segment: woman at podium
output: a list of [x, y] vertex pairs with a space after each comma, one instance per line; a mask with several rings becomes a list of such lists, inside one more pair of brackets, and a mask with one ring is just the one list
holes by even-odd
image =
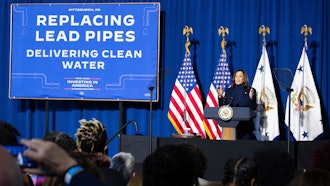
[[[233, 107], [250, 107], [251, 110], [255, 110], [257, 106], [256, 99], [255, 89], [248, 85], [249, 82], [247, 73], [243, 70], [237, 70], [234, 74], [232, 79], [232, 83], [228, 89], [227, 88], [225, 93], [222, 88], [218, 89], [217, 90], [219, 98], [219, 106], [225, 105], [229, 105]], [[257, 140], [253, 132], [255, 129], [254, 124], [252, 118], [248, 121], [240, 121], [236, 128], [236, 138], [240, 140]]]

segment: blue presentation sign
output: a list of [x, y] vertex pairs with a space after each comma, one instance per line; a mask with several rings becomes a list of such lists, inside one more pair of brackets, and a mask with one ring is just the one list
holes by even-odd
[[11, 4], [11, 51], [9, 87], [9, 98], [16, 99], [43, 99], [96, 100], [132, 101], [158, 101], [159, 45], [160, 3], [92, 3], [53, 3], [42, 4]]

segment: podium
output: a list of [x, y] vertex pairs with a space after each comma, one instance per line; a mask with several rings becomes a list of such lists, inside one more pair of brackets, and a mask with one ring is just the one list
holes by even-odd
[[209, 119], [215, 119], [222, 128], [223, 128], [222, 133], [222, 139], [225, 140], [236, 140], [236, 127], [240, 121], [248, 121], [252, 118], [257, 114], [248, 107], [232, 107], [233, 111], [233, 115], [231, 120], [227, 121], [222, 120], [219, 116], [218, 113], [220, 107], [204, 107], [204, 118]]

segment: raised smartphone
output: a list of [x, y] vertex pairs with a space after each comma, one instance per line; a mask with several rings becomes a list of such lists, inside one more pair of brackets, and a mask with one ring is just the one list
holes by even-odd
[[8, 151], [15, 157], [18, 164], [20, 166], [23, 168], [32, 168], [37, 167], [37, 163], [33, 160], [25, 157], [23, 155], [24, 151], [28, 148], [22, 145], [12, 145], [10, 146], [4, 146], [4, 148]]

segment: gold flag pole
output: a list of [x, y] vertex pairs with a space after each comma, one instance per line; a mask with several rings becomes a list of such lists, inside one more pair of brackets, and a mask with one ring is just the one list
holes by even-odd
[[191, 45], [191, 43], [189, 39], [190, 35], [194, 32], [193, 31], [192, 27], [185, 26], [183, 29], [183, 35], [187, 36], [186, 37], [186, 41], [185, 46], [186, 52], [190, 57], [191, 52], [190, 54], [189, 46]]
[[307, 26], [306, 24], [302, 26], [301, 29], [301, 34], [304, 34], [304, 44], [307, 51], [307, 40], [308, 34], [312, 34], [312, 28]]
[[[269, 105], [269, 103], [267, 97], [267, 88], [265, 84], [265, 73], [262, 73], [261, 77], [260, 78], [264, 80], [259, 82], [260, 86], [256, 89], [259, 89], [259, 91], [256, 90], [255, 94], [257, 94], [257, 109], [256, 111], [261, 115], [263, 115], [262, 112], [265, 112], [273, 108]], [[270, 34], [270, 29], [268, 26], [262, 25], [258, 28], [258, 31], [259, 35], [262, 35], [262, 54], [261, 56], [265, 55], [263, 50], [266, 49], [267, 42], [266, 41], [266, 35], [269, 34]], [[262, 136], [262, 134], [267, 134], [263, 137], [261, 137], [262, 142], [263, 141], [268, 139], [267, 133], [266, 131], [266, 127], [265, 127], [261, 124], [261, 120], [263, 120], [259, 118], [258, 120], [259, 120], [256, 125], [258, 125], [258, 128], [256, 128], [256, 133], [260, 133], [261, 134], [256, 134], [256, 136], [258, 135]], [[258, 67], [257, 65], [257, 70], [259, 70], [261, 68], [265, 67], [265, 60], [262, 60], [261, 65], [263, 67]]]
[[[186, 37], [185, 49], [186, 53], [185, 55], [185, 59], [191, 55], [189, 48], [189, 47], [191, 44], [189, 37], [193, 32], [193, 31], [192, 27], [186, 26], [183, 29], [183, 35], [187, 36]], [[187, 107], [186, 98], [187, 94], [185, 94], [184, 97], [184, 103], [183, 118], [183, 122], [186, 123], [187, 119]], [[186, 89], [187, 83], [187, 74], [186, 72], [183, 78], [183, 85], [184, 89]], [[190, 134], [190, 128], [191, 127], [183, 129], [186, 131], [184, 133], [185, 135]]]
[[229, 31], [227, 27], [220, 26], [218, 30], [218, 35], [220, 36], [221, 34], [222, 39], [221, 43], [221, 47], [224, 55], [226, 55], [226, 52], [225, 47], [227, 43], [225, 39], [227, 33], [228, 36], [229, 32]]
[[[226, 50], [225, 48], [227, 43], [225, 38], [227, 33], [228, 36], [229, 32], [229, 29], [227, 27], [221, 26], [218, 29], [218, 35], [222, 37], [221, 46], [220, 44], [222, 51], [223, 55], [227, 56], [226, 55]], [[227, 127], [222, 127], [222, 140], [235, 140], [236, 138], [236, 130], [235, 128]], [[219, 85], [222, 87], [224, 87], [224, 85]], [[224, 67], [223, 70], [224, 72]], [[222, 74], [224, 74], [223, 72]]]
[[[226, 58], [226, 50], [225, 48], [227, 43], [225, 39], [227, 33], [228, 36], [229, 32], [229, 29], [226, 27], [220, 26], [218, 30], [218, 35], [222, 37], [221, 45], [220, 45], [222, 50], [223, 56], [224, 54]], [[221, 85], [220, 86], [220, 87], [224, 87], [224, 84], [223, 84]], [[225, 70], [224, 68], [223, 71]]]
[[263, 40], [263, 44], [265, 47], [266, 43], [266, 34], [269, 34], [270, 32], [270, 28], [266, 26], [262, 25], [261, 25], [258, 30], [260, 36], [260, 34], [262, 34]]

